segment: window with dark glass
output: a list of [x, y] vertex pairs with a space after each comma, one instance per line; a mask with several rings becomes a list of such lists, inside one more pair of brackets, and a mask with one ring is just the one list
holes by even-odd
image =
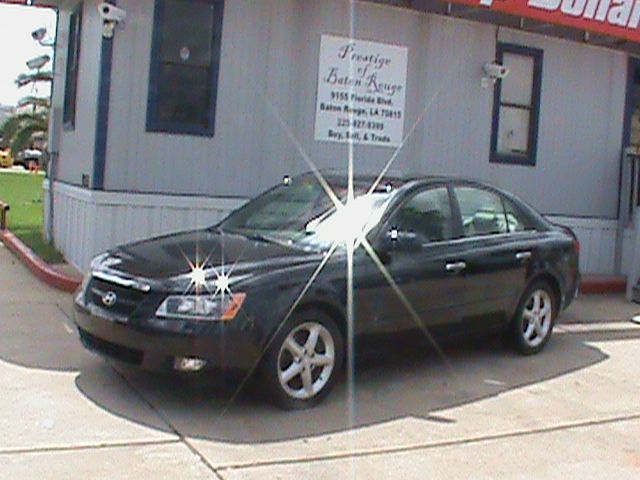
[[503, 200], [509, 232], [522, 232], [536, 229], [535, 221], [512, 202], [505, 198]]
[[442, 187], [421, 192], [417, 194], [404, 205], [400, 209], [394, 216], [393, 223], [400, 237], [412, 237], [424, 244], [431, 242], [447, 240], [452, 238], [452, 212], [447, 187]]
[[213, 136], [214, 126], [222, 24], [223, 0], [156, 0], [147, 118], [147, 131]]
[[75, 127], [78, 75], [79, 61], [81, 38], [82, 10], [82, 2], [73, 12], [70, 16], [66, 73], [63, 112], [63, 123], [65, 128], [71, 129]]
[[454, 191], [458, 202], [462, 218], [464, 236], [469, 237], [508, 233], [509, 230], [503, 204], [501, 198], [496, 194], [489, 191], [471, 187], [456, 187]]
[[536, 164], [542, 71], [543, 54], [542, 50], [507, 44], [498, 44], [497, 51], [497, 61], [509, 69], [509, 75], [496, 83], [495, 90], [492, 137], [491, 142], [491, 161], [495, 162], [528, 165], [532, 166]]

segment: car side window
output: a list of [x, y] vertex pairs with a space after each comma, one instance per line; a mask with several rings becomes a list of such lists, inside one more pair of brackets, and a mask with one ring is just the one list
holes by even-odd
[[510, 200], [504, 197], [503, 202], [504, 204], [509, 232], [519, 232], [535, 230], [536, 229], [535, 222], [524, 212]]
[[439, 187], [418, 193], [402, 206], [394, 216], [393, 225], [398, 231], [399, 238], [413, 238], [423, 244], [451, 239], [453, 235], [452, 222], [452, 212], [447, 187]]
[[455, 193], [461, 212], [464, 235], [468, 237], [507, 233], [509, 230], [503, 204], [500, 197], [492, 192], [478, 188], [461, 186], [454, 188]]

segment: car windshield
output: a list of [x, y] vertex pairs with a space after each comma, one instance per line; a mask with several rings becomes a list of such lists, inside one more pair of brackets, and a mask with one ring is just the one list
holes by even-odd
[[[275, 188], [258, 197], [233, 213], [217, 227], [225, 232], [241, 234], [248, 236], [299, 244], [305, 246], [322, 248], [337, 242], [351, 238], [356, 239], [368, 233], [379, 221], [392, 194], [387, 189], [369, 194], [362, 188], [354, 187], [354, 201], [337, 209], [321, 185], [313, 178], [299, 178]], [[344, 205], [348, 188], [338, 185], [331, 185], [332, 190]]]

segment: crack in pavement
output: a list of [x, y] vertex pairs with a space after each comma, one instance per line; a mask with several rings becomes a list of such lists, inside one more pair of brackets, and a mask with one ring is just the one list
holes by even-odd
[[341, 460], [352, 458], [359, 458], [389, 454], [410, 452], [456, 446], [469, 445], [491, 441], [530, 436], [538, 434], [551, 433], [595, 426], [607, 425], [631, 421], [640, 420], [640, 413], [597, 420], [592, 420], [530, 430], [526, 430], [446, 441], [405, 446], [374, 449], [332, 454], [328, 454], [296, 459], [287, 459], [268, 461], [260, 461], [244, 464], [234, 464], [218, 466], [217, 470], [221, 473], [234, 470], [243, 470], [260, 467], [283, 465], [292, 465], [326, 461]]
[[112, 442], [96, 444], [81, 444], [68, 446], [50, 447], [18, 448], [20, 449], [0, 449], [0, 456], [24, 454], [68, 452], [76, 451], [97, 450], [113, 448], [118, 448], [161, 445], [174, 444], [180, 443], [179, 439], [174, 439], [170, 440], [148, 440], [120, 442]]
[[214, 475], [218, 480], [224, 480], [223, 478], [217, 470], [198, 449], [193, 446], [188, 440], [172, 423], [151, 401], [144, 396], [140, 390], [109, 362], [108, 362], [113, 370], [125, 383], [135, 395], [155, 413], [158, 417], [177, 438], [176, 442], [184, 444]]

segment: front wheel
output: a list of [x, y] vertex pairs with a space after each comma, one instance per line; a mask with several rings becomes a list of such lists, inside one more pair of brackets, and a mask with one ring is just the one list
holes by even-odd
[[315, 309], [308, 309], [296, 313], [276, 336], [263, 360], [262, 369], [263, 387], [277, 405], [286, 409], [301, 409], [316, 405], [329, 393], [342, 367], [344, 347], [342, 334], [332, 319], [322, 311]]
[[523, 296], [513, 321], [511, 334], [516, 348], [521, 354], [528, 355], [540, 352], [544, 347], [550, 338], [557, 313], [556, 297], [550, 286], [545, 282], [537, 282], [529, 287]]

